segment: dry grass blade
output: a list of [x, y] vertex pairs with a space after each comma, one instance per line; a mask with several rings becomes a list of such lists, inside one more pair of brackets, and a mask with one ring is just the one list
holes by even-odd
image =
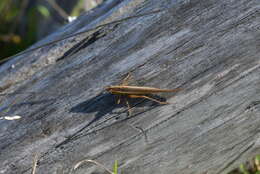
[[36, 170], [38, 159], [38, 154], [35, 154], [33, 161], [32, 171], [31, 174], [36, 174]]
[[73, 170], [75, 170], [84, 163], [92, 163], [103, 169], [109, 173], [111, 174], [115, 174], [103, 165], [102, 164], [97, 162], [98, 161], [93, 160], [85, 159], [87, 160], [83, 160], [79, 162], [74, 166]]

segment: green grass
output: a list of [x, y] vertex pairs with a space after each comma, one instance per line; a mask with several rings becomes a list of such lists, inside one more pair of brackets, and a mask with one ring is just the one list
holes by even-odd
[[256, 155], [258, 156], [255, 156], [252, 160], [247, 162], [243, 164], [240, 164], [239, 167], [238, 167], [227, 174], [260, 174], [260, 155]]

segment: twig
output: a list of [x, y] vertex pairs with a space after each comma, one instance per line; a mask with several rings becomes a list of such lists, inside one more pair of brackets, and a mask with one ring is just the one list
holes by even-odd
[[55, 1], [56, 0], [46, 0], [51, 6], [54, 10], [56, 10], [61, 17], [65, 19], [63, 20], [67, 20], [69, 16]]

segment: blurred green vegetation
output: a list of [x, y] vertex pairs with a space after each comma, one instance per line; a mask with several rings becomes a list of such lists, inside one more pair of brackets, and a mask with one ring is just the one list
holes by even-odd
[[228, 173], [229, 174], [260, 174], [260, 155], [256, 155], [252, 160], [247, 162], [243, 164], [239, 164], [241, 165], [237, 168]]
[[85, 10], [84, 7], [84, 1], [86, 0], [79, 0], [77, 4], [73, 9], [71, 13], [71, 16], [78, 16]]
[[0, 31], [0, 44], [1, 52], [0, 59], [14, 54], [23, 50], [36, 41], [37, 22], [38, 22], [37, 18], [41, 16], [48, 18], [49, 16], [48, 9], [41, 6], [36, 3], [32, 3], [28, 0], [0, 0], [0, 26], [1, 24]]
[[69, 16], [77, 16], [84, 11], [86, 11], [86, 4], [93, 1], [95, 2], [99, 0], [73, 0], [75, 1], [60, 0], [0, 0], [0, 46], [1, 50], [0, 59], [0, 64], [2, 59], [13, 55], [24, 50], [34, 43], [39, 39], [52, 31], [48, 30], [54, 30], [56, 26], [61, 26], [66, 23]]

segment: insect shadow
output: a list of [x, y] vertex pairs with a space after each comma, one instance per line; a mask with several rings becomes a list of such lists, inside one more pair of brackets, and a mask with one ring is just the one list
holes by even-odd
[[[123, 113], [128, 114], [128, 111], [125, 100], [128, 100], [132, 110], [139, 110], [135, 108], [142, 108], [145, 106], [159, 106], [160, 104], [148, 100], [142, 99], [137, 99], [127, 98], [127, 96], [122, 96], [121, 99], [121, 103], [117, 105], [117, 99], [115, 95], [108, 93], [102, 93], [98, 95], [79, 104], [75, 106], [70, 109], [70, 112], [77, 113], [92, 113], [96, 112], [95, 117], [89, 124], [89, 125], [100, 119], [104, 116], [108, 114], [114, 114], [116, 115], [116, 119], [122, 115]], [[149, 95], [161, 101], [166, 101], [166, 99], [161, 97], [162, 96], [154, 95]], [[120, 111], [113, 111], [115, 110], [122, 110]], [[124, 108], [125, 109], [120, 109], [120, 108]], [[134, 115], [130, 116], [131, 117]]]
[[[117, 104], [117, 99], [114, 94], [106, 93], [102, 93], [98, 95], [83, 102], [78, 104], [70, 109], [70, 112], [77, 113], [92, 113], [96, 112], [95, 117], [88, 123], [79, 130], [74, 134], [70, 136], [63, 142], [57, 145], [56, 148], [63, 146], [65, 144], [73, 139], [77, 139], [84, 135], [82, 131], [89, 127], [91, 125], [99, 120], [103, 117], [108, 114], [115, 114], [115, 117], [112, 117], [112, 118], [118, 119], [123, 113], [128, 113], [128, 110], [124, 103], [120, 104]], [[158, 103], [143, 99], [129, 99], [127, 98], [129, 103], [133, 109], [140, 107], [149, 106], [148, 109], [142, 111], [129, 117], [122, 119], [120, 119], [120, 123], [121, 122], [131, 117], [136, 116], [151, 109], [156, 106], [159, 105]], [[156, 95], [152, 95], [152, 96], [165, 101], [165, 99]], [[110, 117], [106, 120], [99, 123], [96, 123], [96, 126], [100, 124], [102, 124], [110, 119], [111, 117]], [[120, 110], [124, 110], [122, 111], [116, 112], [112, 111], [117, 109]], [[126, 109], [119, 109], [123, 107]], [[122, 100], [124, 100], [123, 97]]]

